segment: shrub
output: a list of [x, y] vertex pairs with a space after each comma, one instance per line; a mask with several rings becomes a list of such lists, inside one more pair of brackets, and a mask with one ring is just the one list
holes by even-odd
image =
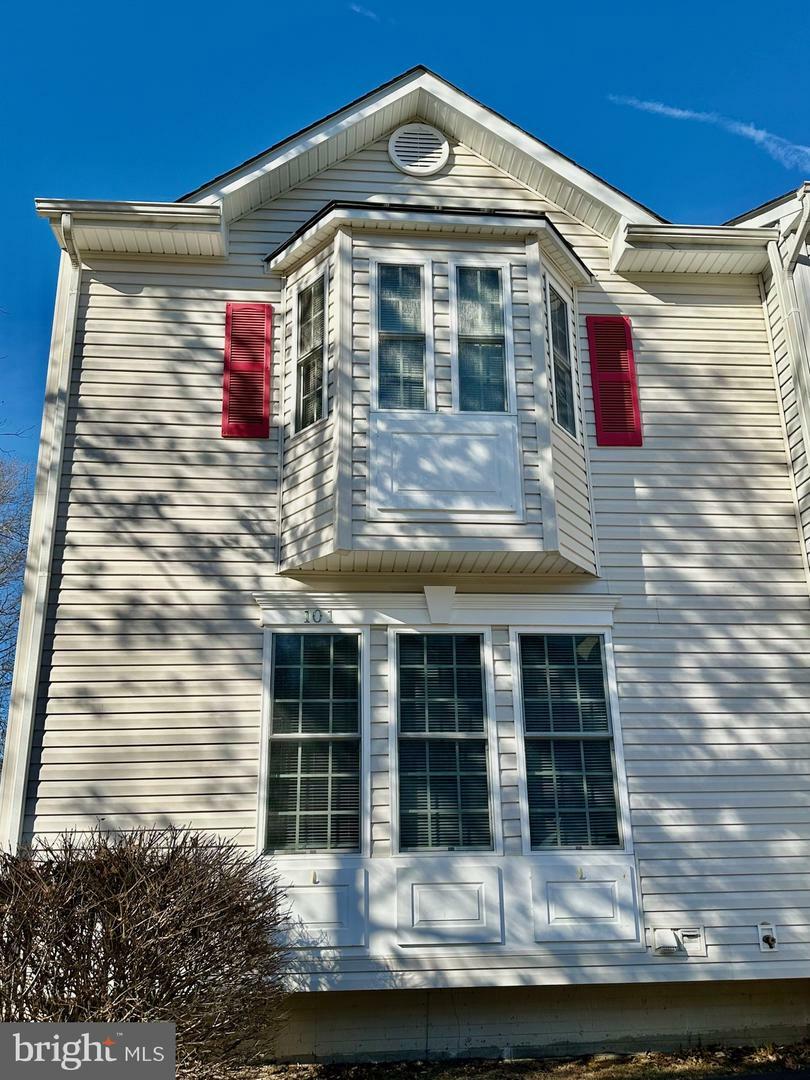
[[120, 833], [63, 834], [51, 842], [41, 841], [14, 854], [0, 853], [0, 1022], [170, 1021], [177, 1026], [178, 1064], [183, 1068], [224, 1061], [248, 1041], [270, 1038], [280, 1015], [284, 957], [278, 933], [285, 918], [276, 879], [262, 860], [216, 838], [184, 830], [160, 829]]

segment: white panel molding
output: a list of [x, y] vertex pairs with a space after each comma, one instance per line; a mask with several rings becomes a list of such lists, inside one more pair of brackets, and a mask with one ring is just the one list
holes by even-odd
[[396, 930], [398, 944], [405, 946], [478, 944], [501, 944], [503, 940], [503, 907], [501, 870], [496, 866], [476, 865], [457, 866], [448, 860], [434, 860], [420, 868], [402, 867], [397, 870], [397, 913]]
[[368, 873], [361, 867], [336, 869], [319, 867], [317, 856], [309, 856], [313, 868], [299, 869], [282, 868], [278, 884], [283, 888], [290, 905], [290, 914], [285, 934], [291, 948], [298, 949], [319, 949], [341, 947], [366, 946], [368, 938]]
[[511, 414], [445, 413], [434, 414], [393, 411], [373, 413], [370, 420], [370, 444], [369, 511], [372, 518], [390, 520], [459, 520], [519, 522], [523, 520], [522, 471], [517, 417]]
[[3, 767], [0, 776], [0, 848], [15, 851], [21, 839], [30, 753], [35, 721], [37, 693], [51, 576], [58, 501], [63, 469], [64, 449], [71, 375], [73, 364], [81, 274], [81, 268], [73, 265], [67, 253], [63, 252], [60, 262], [45, 398], [20, 616]]
[[636, 943], [643, 945], [641, 938], [636, 873], [633, 857], [629, 855], [600, 855], [590, 851], [534, 860], [531, 873], [534, 937], [537, 942], [552, 943], [585, 944], [598, 941]]

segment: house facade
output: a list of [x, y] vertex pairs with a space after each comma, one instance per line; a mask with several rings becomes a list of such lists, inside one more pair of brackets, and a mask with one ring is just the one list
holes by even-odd
[[67, 829], [183, 824], [231, 838], [273, 861], [290, 899], [295, 994], [279, 1054], [296, 1058], [521, 1052], [803, 1033], [810, 1018], [810, 736], [807, 465], [790, 300], [774, 267], [788, 241], [776, 218], [718, 226], [674, 226], [425, 69], [416, 68], [171, 204], [38, 200], [62, 250], [31, 541], [0, 803], [2, 842], [10, 846]]

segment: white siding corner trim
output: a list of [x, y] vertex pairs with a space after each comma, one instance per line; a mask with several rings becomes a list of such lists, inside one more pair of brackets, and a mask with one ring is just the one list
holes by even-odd
[[44, 633], [47, 601], [50, 585], [58, 498], [63, 462], [69, 391], [75, 340], [81, 272], [64, 251], [61, 256], [49, 359], [44, 409], [30, 530], [4, 759], [0, 783], [0, 848], [15, 850], [20, 841]]

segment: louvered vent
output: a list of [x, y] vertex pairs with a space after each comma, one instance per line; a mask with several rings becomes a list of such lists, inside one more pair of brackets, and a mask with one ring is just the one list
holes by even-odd
[[435, 128], [422, 124], [408, 124], [397, 129], [390, 137], [388, 146], [390, 159], [403, 172], [417, 176], [429, 176], [438, 172], [446, 163], [449, 157], [449, 143], [443, 134]]

